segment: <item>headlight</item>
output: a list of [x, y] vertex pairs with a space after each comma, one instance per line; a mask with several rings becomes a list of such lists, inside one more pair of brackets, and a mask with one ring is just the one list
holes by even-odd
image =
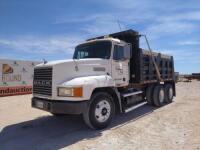
[[82, 97], [83, 95], [83, 91], [82, 87], [67, 88], [65, 87], [59, 87], [58, 90], [58, 96], [69, 97]]

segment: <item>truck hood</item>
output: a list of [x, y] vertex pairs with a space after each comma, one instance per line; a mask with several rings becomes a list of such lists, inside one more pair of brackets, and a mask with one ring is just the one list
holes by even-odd
[[36, 67], [49, 67], [61, 64], [66, 63], [74, 62], [73, 61], [73, 59], [70, 59], [66, 60], [60, 60], [52, 61], [45, 63], [38, 64]]
[[80, 59], [76, 60], [70, 59], [66, 60], [52, 61], [44, 64], [40, 64], [36, 66], [36, 68], [51, 67], [53, 68], [53, 79], [52, 77], [53, 86], [62, 84], [62, 83], [70, 80], [77, 77], [100, 75], [105, 75], [108, 73], [110, 74], [111, 67], [109, 61], [111, 60], [104, 59], [100, 59], [97, 58], [93, 59]]
[[99, 62], [103, 62], [106, 60], [104, 59], [98, 59], [92, 58], [94, 59], [89, 58], [91, 59], [74, 59], [60, 60], [52, 61], [45, 63], [38, 64], [36, 67], [47, 67], [59, 65], [64, 64], [74, 63], [79, 64], [85, 63], [83, 64], [89, 64]]

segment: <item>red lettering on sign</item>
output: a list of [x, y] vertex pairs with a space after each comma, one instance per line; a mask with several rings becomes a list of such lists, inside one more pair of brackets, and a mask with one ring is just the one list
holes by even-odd
[[5, 96], [18, 95], [27, 94], [31, 94], [32, 92], [32, 86], [15, 86], [9, 87], [11, 86], [7, 87], [0, 87], [0, 97]]

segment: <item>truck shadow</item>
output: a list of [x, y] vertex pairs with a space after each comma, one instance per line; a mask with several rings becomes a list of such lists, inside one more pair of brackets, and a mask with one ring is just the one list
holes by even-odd
[[110, 126], [103, 130], [91, 130], [85, 125], [81, 116], [64, 116], [54, 117], [49, 115], [32, 120], [11, 125], [4, 127], [0, 133], [0, 140], [1, 150], [6, 149], [11, 150], [9, 149], [15, 150], [13, 149], [25, 150], [30, 149], [28, 150], [35, 149], [60, 149], [66, 147], [82, 140], [87, 140], [101, 136], [103, 131], [108, 129], [114, 130], [136, 120], [153, 112], [157, 108], [146, 105], [142, 107], [138, 108], [130, 113], [117, 115]]

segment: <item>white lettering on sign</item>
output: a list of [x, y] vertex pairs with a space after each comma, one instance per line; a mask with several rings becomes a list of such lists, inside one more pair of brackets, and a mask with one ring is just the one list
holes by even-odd
[[11, 75], [7, 74], [9, 75], [2, 75], [2, 81], [4, 82], [8, 82], [21, 81], [21, 75], [19, 74], [15, 75]]

